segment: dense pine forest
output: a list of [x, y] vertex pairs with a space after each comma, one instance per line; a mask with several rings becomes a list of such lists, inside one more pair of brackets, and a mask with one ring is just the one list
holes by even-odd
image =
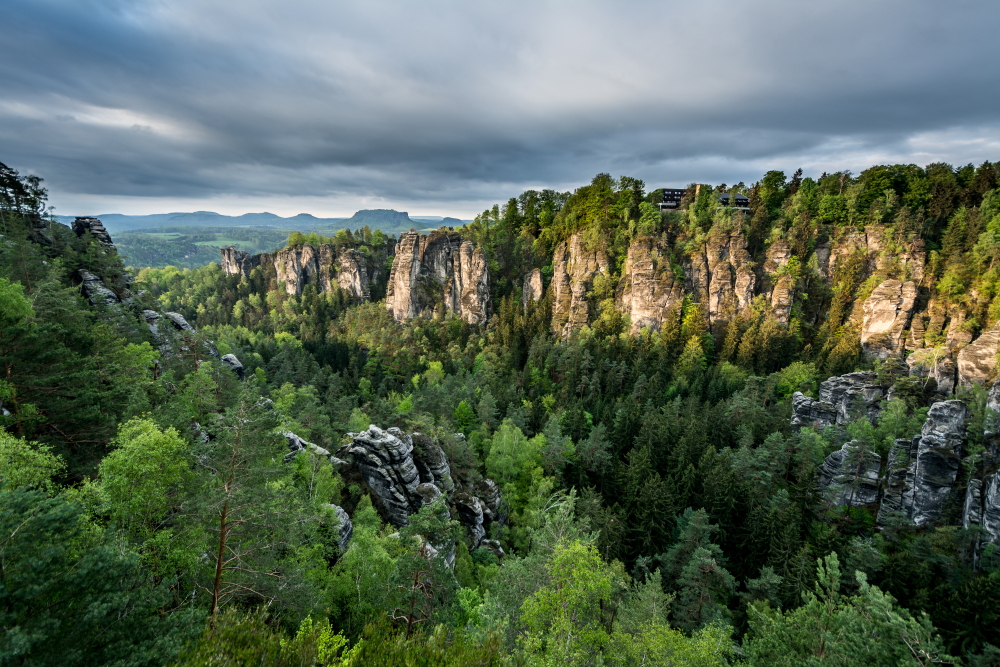
[[[1000, 665], [1000, 510], [996, 325], [1000, 319], [1000, 163], [974, 167], [891, 165], [812, 178], [772, 171], [752, 185], [691, 185], [676, 208], [662, 207], [663, 193], [637, 179], [600, 174], [574, 192], [530, 191], [485, 211], [465, 227], [396, 238], [366, 229], [327, 237], [293, 233], [283, 251], [191, 268], [126, 266], [101, 224], [82, 218], [71, 227], [53, 221], [41, 180], [0, 164], [0, 665], [700, 665]], [[434, 246], [449, 254], [447, 280], [424, 268]], [[931, 436], [943, 465], [921, 478]], [[325, 274], [320, 280], [301, 268], [312, 255]], [[945, 429], [944, 409], [958, 415], [955, 428]]]

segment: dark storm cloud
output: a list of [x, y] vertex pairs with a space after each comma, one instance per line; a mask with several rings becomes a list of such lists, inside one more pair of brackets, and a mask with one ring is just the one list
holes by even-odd
[[0, 160], [45, 176], [54, 194], [170, 199], [307, 195], [341, 207], [365, 198], [462, 204], [507, 198], [526, 185], [572, 186], [601, 171], [639, 175], [652, 185], [757, 178], [765, 168], [855, 169], [884, 160], [959, 162], [1000, 158], [1000, 77], [993, 45], [1000, 18], [993, 2], [791, 2], [363, 2], [166, 1], [160, 2], [7, 0], [0, 9], [0, 40], [7, 55], [0, 62]]

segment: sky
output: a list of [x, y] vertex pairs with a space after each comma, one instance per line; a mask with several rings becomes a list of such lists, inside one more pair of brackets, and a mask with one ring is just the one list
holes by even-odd
[[265, 210], [282, 215], [346, 216], [361, 208], [393, 208], [417, 215], [450, 215], [466, 219], [529, 188], [575, 189], [600, 172], [642, 178], [649, 188], [756, 181], [769, 169], [804, 169], [806, 176], [896, 162], [965, 164], [1000, 160], [1000, 67], [997, 63], [1000, 5], [994, 0], [843, 0], [820, 2], [785, 0], [611, 1], [383, 0], [4, 0], [0, 5], [0, 162], [44, 178], [57, 214], [70, 215], [208, 210], [231, 214]]

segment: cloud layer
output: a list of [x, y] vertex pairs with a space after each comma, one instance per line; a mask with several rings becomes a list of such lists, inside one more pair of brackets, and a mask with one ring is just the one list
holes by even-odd
[[902, 0], [805, 3], [788, 0], [673, 2], [442, 2], [205, 0], [7, 0], [0, 9], [0, 39], [7, 55], [0, 62], [0, 162], [45, 176], [60, 213], [137, 212], [206, 208], [235, 213], [265, 208], [280, 213], [348, 214], [359, 207], [380, 206], [467, 217], [528, 187], [574, 188], [600, 171], [639, 176], [651, 186], [757, 179], [766, 169], [852, 170], [887, 161], [964, 163], [1000, 159], [1000, 75], [992, 45], [1000, 31], [1000, 14], [991, 1]]

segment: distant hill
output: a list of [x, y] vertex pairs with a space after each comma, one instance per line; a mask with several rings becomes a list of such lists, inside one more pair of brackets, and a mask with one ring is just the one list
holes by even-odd
[[[317, 227], [334, 225], [344, 218], [318, 218], [310, 214], [304, 213], [286, 218], [267, 212], [257, 213], [249, 213], [238, 216], [230, 216], [208, 211], [198, 211], [143, 215], [105, 214], [96, 215], [110, 232], [132, 231], [146, 228], [168, 226], [231, 227], [266, 227], [291, 230], [296, 229], [311, 229]], [[58, 215], [57, 220], [70, 225], [75, 217]]]
[[[184, 212], [145, 215], [101, 214], [94, 217], [100, 218], [109, 232], [121, 232], [168, 226], [221, 227], [256, 227], [289, 230], [337, 229], [346, 228], [357, 229], [367, 225], [373, 229], [380, 229], [389, 234], [397, 234], [412, 228], [419, 228], [463, 225], [463, 221], [456, 218], [432, 216], [410, 218], [407, 212], [401, 212], [390, 209], [359, 210], [349, 218], [320, 218], [307, 213], [303, 213], [286, 218], [267, 212], [245, 214], [237, 216], [230, 216], [208, 211]], [[56, 215], [59, 221], [69, 225], [75, 216]]]

